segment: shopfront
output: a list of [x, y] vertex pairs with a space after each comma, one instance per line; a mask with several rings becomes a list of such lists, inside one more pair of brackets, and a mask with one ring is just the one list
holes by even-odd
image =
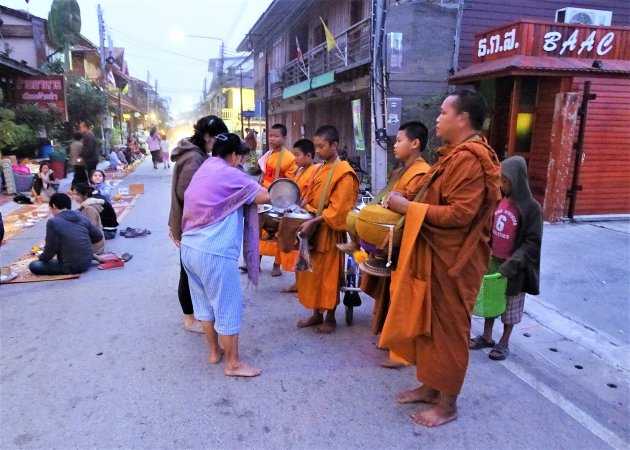
[[528, 162], [530, 182], [534, 195], [543, 206], [545, 220], [556, 221], [568, 216], [611, 214], [630, 214], [630, 84], [630, 27], [598, 27], [522, 20], [475, 36], [475, 63], [449, 78], [449, 83], [455, 85], [473, 85], [486, 95], [490, 109], [490, 119], [484, 128], [490, 143], [502, 159], [514, 155], [523, 156]]

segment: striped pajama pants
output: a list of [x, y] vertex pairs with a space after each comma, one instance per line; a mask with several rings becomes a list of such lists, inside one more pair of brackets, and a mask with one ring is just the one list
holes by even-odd
[[238, 261], [233, 259], [210, 254], [193, 248], [181, 245], [181, 259], [189, 279], [189, 283], [195, 318], [202, 321], [214, 322], [214, 328], [219, 335], [234, 335], [240, 333], [243, 307], [243, 299], [238, 265]]

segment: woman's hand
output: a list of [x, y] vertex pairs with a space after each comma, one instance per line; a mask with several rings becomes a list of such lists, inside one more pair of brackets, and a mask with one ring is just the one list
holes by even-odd
[[385, 207], [397, 213], [402, 214], [406, 214], [408, 207], [410, 202], [400, 193], [396, 192], [390, 192], [383, 205]]

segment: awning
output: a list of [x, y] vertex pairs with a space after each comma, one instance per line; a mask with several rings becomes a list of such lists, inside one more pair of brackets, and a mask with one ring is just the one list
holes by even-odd
[[8, 57], [0, 54], [0, 70], [3, 75], [6, 71], [7, 72], [12, 75], [44, 75], [44, 72], [40, 71], [25, 64]]
[[287, 99], [296, 95], [334, 83], [335, 79], [335, 71], [330, 71], [323, 74], [290, 86], [284, 88], [283, 93], [283, 99]]
[[600, 68], [593, 67], [595, 60], [590, 59], [551, 57], [515, 55], [510, 57], [474, 64], [448, 78], [449, 84], [466, 84], [490, 78], [496, 78], [506, 76], [531, 76], [535, 75], [550, 76], [566, 76], [577, 75], [593, 77], [605, 77], [630, 75], [630, 60], [602, 60], [594, 64], [598, 67], [601, 62]]

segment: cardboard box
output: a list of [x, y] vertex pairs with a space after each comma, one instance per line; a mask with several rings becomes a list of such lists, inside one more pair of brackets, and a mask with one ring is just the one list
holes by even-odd
[[130, 184], [129, 187], [129, 191], [130, 195], [143, 194], [144, 194], [144, 184]]

